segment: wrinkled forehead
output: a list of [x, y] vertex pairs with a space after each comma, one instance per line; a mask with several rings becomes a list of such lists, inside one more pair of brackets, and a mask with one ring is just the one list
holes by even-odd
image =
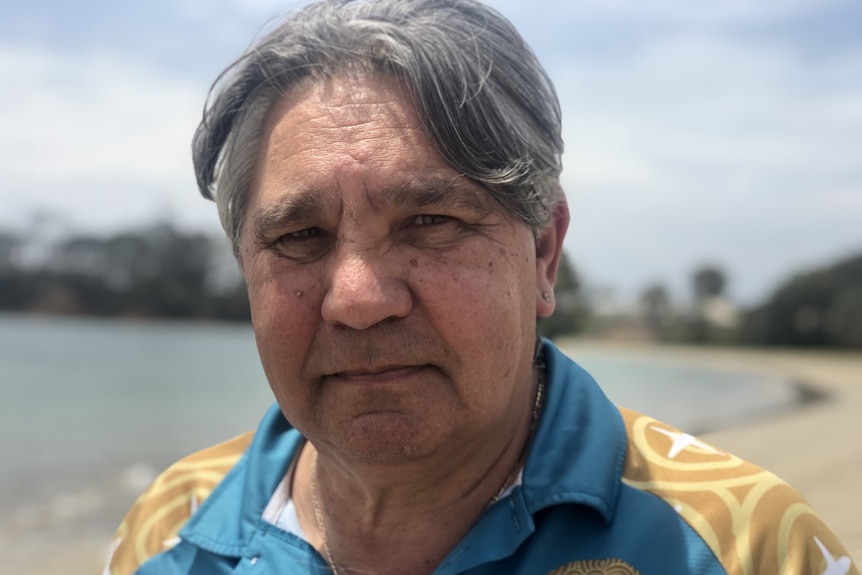
[[380, 160], [397, 159], [403, 163], [408, 178], [412, 170], [434, 168], [437, 172], [449, 170], [449, 174], [435, 175], [435, 179], [464, 178], [478, 186], [492, 198], [495, 190], [485, 184], [463, 174], [461, 169], [441, 153], [438, 145], [430, 135], [408, 88], [402, 80], [392, 75], [371, 72], [363, 73], [351, 71], [320, 77], [309, 77], [282, 94], [271, 104], [263, 129], [259, 160], [268, 161], [294, 154], [343, 151], [359, 161], [372, 157]]
[[285, 95], [273, 106], [262, 142], [258, 171], [258, 185], [267, 187], [267, 194], [273, 198], [272, 181], [277, 181], [275, 197], [290, 196], [290, 211], [309, 211], [309, 205], [318, 211], [328, 201], [316, 196], [342, 193], [349, 187], [364, 186], [373, 211], [378, 204], [397, 208], [409, 205], [413, 207], [459, 205], [474, 211], [492, 211], [500, 208], [489, 189], [483, 184], [465, 176], [438, 152], [422, 128], [403, 86], [395, 78], [375, 76], [340, 76], [303, 84]]
[[[326, 130], [338, 131], [344, 140], [340, 145], [376, 137], [383, 148], [389, 147], [393, 156], [411, 143], [404, 141], [405, 133], [385, 132], [370, 122], [357, 121], [355, 114], [358, 108], [385, 110], [393, 121], [389, 124], [413, 135], [426, 148], [423, 157], [432, 158], [452, 170], [452, 175], [465, 179], [482, 194], [482, 203], [490, 203], [510, 217], [524, 221], [537, 232], [542, 228], [526, 221], [511, 202], [515, 194], [504, 185], [481, 180], [465, 174], [459, 164], [473, 164], [488, 155], [495, 156], [497, 150], [477, 149], [476, 141], [481, 140], [489, 147], [494, 145], [491, 137], [465, 138], [463, 128], [449, 125], [450, 117], [447, 113], [436, 114], [420, 105], [408, 81], [396, 75], [361, 66], [347, 66], [309, 74], [278, 94], [269, 106], [257, 155], [258, 165], [273, 153], [284, 154], [291, 145], [294, 152], [331, 144], [327, 139]], [[282, 128], [293, 128], [305, 123], [318, 125], [324, 136], [308, 136], [304, 142], [283, 140], [276, 148], [272, 146], [273, 131]], [[457, 140], [457, 146], [447, 140], [439, 142], [441, 132]], [[451, 191], [458, 193], [466, 186], [454, 186]], [[467, 203], [476, 204], [474, 192]], [[435, 137], [430, 130], [430, 122], [434, 122]], [[443, 154], [441, 146], [448, 148], [448, 154]], [[287, 114], [291, 117], [288, 122], [283, 122]], [[353, 153], [369, 153], [367, 149]], [[423, 117], [423, 112], [434, 117]]]
[[305, 124], [313, 125], [324, 133], [317, 136], [327, 137], [327, 130], [338, 131], [338, 137], [345, 137], [345, 129], [350, 129], [358, 139], [378, 126], [372, 120], [385, 114], [390, 127], [415, 131], [426, 146], [432, 147], [419, 111], [404, 82], [394, 76], [371, 73], [363, 74], [352, 72], [316, 77], [309, 77], [275, 96], [269, 108], [264, 124], [263, 132], [264, 138], [271, 137], [274, 130], [300, 128]]

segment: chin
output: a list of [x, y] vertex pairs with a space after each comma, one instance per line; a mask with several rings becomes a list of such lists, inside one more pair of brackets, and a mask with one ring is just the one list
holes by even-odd
[[371, 463], [402, 463], [430, 455], [445, 442], [445, 435], [439, 425], [425, 424], [419, 419], [400, 413], [377, 413], [361, 416], [353, 421], [345, 433], [343, 450], [353, 457]]

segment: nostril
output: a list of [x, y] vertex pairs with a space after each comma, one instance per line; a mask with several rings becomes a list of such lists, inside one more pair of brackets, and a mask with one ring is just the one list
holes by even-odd
[[412, 307], [412, 297], [409, 290], [399, 282], [391, 281], [384, 285], [378, 284], [372, 288], [361, 291], [330, 290], [324, 298], [322, 306], [322, 316], [325, 321], [359, 330], [368, 328], [395, 318], [403, 317], [409, 314]]

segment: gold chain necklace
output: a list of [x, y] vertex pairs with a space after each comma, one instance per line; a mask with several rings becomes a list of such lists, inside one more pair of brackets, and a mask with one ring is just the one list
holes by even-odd
[[[536, 427], [544, 398], [545, 382], [545, 372], [540, 367], [539, 377], [528, 436], [522, 451], [500, 488], [485, 507], [485, 512], [500, 500], [522, 467], [524, 456]], [[317, 470], [317, 454], [315, 450], [315, 458], [313, 463], [314, 469], [311, 479], [311, 495], [313, 510], [317, 527], [321, 534], [323, 555], [326, 562], [333, 575], [340, 575], [339, 569], [332, 556], [329, 548], [326, 521], [323, 515], [318, 493]]]
[[544, 381], [544, 370], [540, 372], [530, 425], [527, 438], [521, 453], [500, 488], [491, 499], [485, 508], [486, 511], [501, 499], [523, 466], [523, 461], [528, 447], [538, 421], [538, 417], [543, 403], [545, 382]]
[[317, 477], [317, 453], [315, 450], [315, 457], [313, 462], [314, 470], [311, 479], [311, 497], [314, 514], [317, 526], [322, 538], [322, 548], [325, 560], [333, 575], [339, 575], [339, 571], [336, 564], [333, 559], [329, 547], [325, 519], [322, 512], [318, 494]]

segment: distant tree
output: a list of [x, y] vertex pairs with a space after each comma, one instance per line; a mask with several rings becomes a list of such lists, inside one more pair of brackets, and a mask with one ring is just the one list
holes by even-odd
[[246, 286], [243, 280], [240, 278], [230, 287], [211, 294], [207, 299], [208, 310], [205, 316], [231, 321], [250, 321], [251, 315]]
[[721, 297], [726, 289], [727, 279], [725, 272], [716, 265], [702, 265], [696, 269], [692, 275], [692, 287], [695, 305], [694, 314], [685, 321], [680, 332], [683, 340], [693, 343], [703, 344], [716, 342], [719, 330], [711, 323], [707, 310], [710, 300]]
[[824, 314], [823, 325], [827, 343], [844, 347], [862, 348], [862, 283], [858, 285], [849, 285], [843, 286], [836, 292]]
[[33, 289], [33, 282], [32, 273], [27, 270], [21, 269], [17, 260], [17, 254], [23, 243], [20, 237], [11, 232], [0, 232], [0, 311], [18, 311], [25, 307], [31, 296]]
[[577, 294], [581, 288], [581, 283], [576, 271], [569, 260], [567, 252], [564, 251], [561, 253], [554, 291], [560, 294]]
[[0, 230], [0, 271], [8, 269], [13, 266], [15, 259], [15, 255], [21, 243], [21, 238], [11, 232]]
[[9, 231], [0, 230], [0, 272], [9, 271], [16, 266], [16, 257], [22, 243], [21, 237]]
[[127, 231], [108, 237], [81, 235], [62, 238], [52, 244], [40, 245], [46, 251], [36, 264], [23, 268], [15, 266], [14, 254], [24, 243], [16, 235], [0, 233], [0, 310], [35, 311], [46, 313], [67, 313], [112, 316], [116, 315], [167, 318], [207, 318], [246, 320], [250, 317], [245, 287], [240, 277], [216, 282], [217, 268], [224, 265], [214, 257], [223, 246], [224, 241], [201, 234], [182, 231], [168, 224], [161, 223], [140, 229]]
[[570, 263], [566, 252], [562, 252], [561, 256], [554, 291], [554, 295], [556, 302], [556, 309], [550, 317], [542, 320], [539, 325], [540, 332], [546, 337], [551, 338], [563, 335], [571, 335], [577, 333], [583, 328], [587, 315], [587, 309], [581, 291], [581, 284], [575, 269]]
[[825, 268], [800, 274], [787, 281], [776, 290], [766, 303], [746, 314], [743, 326], [743, 336], [748, 343], [767, 345], [862, 348], [862, 254]]
[[645, 288], [641, 295], [640, 300], [644, 318], [647, 324], [655, 336], [660, 336], [665, 328], [670, 318], [670, 300], [666, 288], [660, 284], [651, 284]]
[[726, 277], [724, 272], [719, 267], [708, 265], [699, 268], [695, 271], [692, 277], [692, 282], [693, 290], [696, 302], [701, 302], [711, 297], [717, 297], [722, 295], [726, 286]]

